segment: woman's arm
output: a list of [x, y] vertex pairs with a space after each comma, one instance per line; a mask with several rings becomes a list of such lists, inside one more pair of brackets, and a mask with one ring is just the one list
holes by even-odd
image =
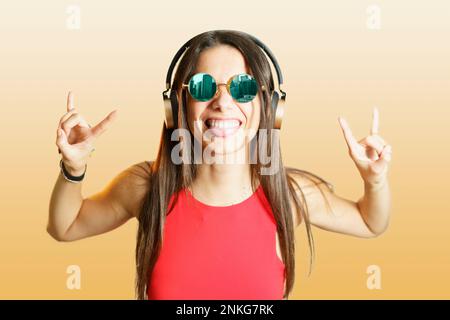
[[374, 235], [378, 235], [384, 232], [387, 228], [389, 223], [391, 207], [391, 196], [388, 181], [386, 181], [377, 185], [372, 185], [365, 182], [364, 189], [364, 195], [357, 203], [361, 215]]
[[72, 241], [104, 233], [114, 229], [125, 223], [128, 220], [138, 214], [140, 207], [140, 203], [146, 192], [146, 185], [148, 181], [146, 177], [149, 173], [147, 161], [134, 165], [123, 171], [114, 178], [110, 182], [102, 191], [83, 199], [81, 193], [81, 183], [76, 184], [66, 181], [60, 173], [52, 193], [49, 209], [49, 215], [47, 231], [54, 239], [60, 241]]
[[47, 231], [55, 240], [62, 240], [67, 230], [75, 219], [83, 202], [81, 191], [82, 182], [78, 183], [72, 183], [64, 179], [61, 172], [60, 172], [52, 192], [49, 207], [49, 214], [47, 226]]
[[391, 199], [387, 175], [389, 162], [391, 161], [392, 149], [378, 134], [379, 115], [376, 107], [373, 112], [373, 120], [370, 135], [357, 142], [344, 118], [338, 117], [348, 147], [348, 151], [358, 170], [363, 180], [364, 186], [364, 195], [356, 202], [341, 197], [335, 194], [323, 184], [316, 185], [299, 176], [293, 177], [300, 186], [304, 188], [305, 199], [308, 206], [310, 222], [314, 225], [327, 230], [362, 237], [374, 237], [384, 232], [388, 226], [391, 206]]
[[[376, 186], [372, 186], [366, 185], [364, 196], [357, 202], [343, 198], [332, 192], [323, 184], [315, 185], [309, 180], [296, 174], [294, 178], [302, 189], [308, 208], [309, 218], [312, 225], [328, 231], [366, 238], [376, 237], [384, 232], [388, 226], [390, 213], [390, 206], [391, 202], [388, 182], [382, 185]], [[300, 192], [296, 189], [300, 198]]]

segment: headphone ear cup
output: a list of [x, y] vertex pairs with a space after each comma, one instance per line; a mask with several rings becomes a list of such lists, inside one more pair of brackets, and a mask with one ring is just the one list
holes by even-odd
[[286, 96], [287, 95], [283, 94], [280, 99], [279, 93], [275, 92], [272, 102], [274, 114], [274, 123], [273, 128], [276, 129], [281, 129], [282, 120], [284, 115], [285, 109], [285, 104]]
[[276, 117], [278, 105], [279, 97], [278, 93], [275, 91], [273, 91], [271, 95], [271, 108], [273, 116], [274, 121], [273, 123], [273, 127], [276, 128]]
[[177, 128], [178, 124], [178, 113], [179, 105], [178, 101], [177, 94], [176, 90], [171, 90], [170, 96], [171, 106], [171, 111], [172, 121], [173, 125], [172, 128]]

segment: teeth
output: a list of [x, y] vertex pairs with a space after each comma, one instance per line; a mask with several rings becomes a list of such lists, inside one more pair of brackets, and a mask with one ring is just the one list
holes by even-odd
[[210, 127], [214, 127], [223, 129], [227, 128], [231, 128], [238, 127], [240, 123], [238, 120], [214, 120], [208, 119], [206, 122], [206, 124]]

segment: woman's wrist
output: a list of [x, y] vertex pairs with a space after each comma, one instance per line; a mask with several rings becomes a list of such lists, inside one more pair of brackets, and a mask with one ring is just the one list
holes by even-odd
[[61, 173], [62, 173], [65, 179], [71, 182], [81, 182], [84, 178], [86, 171], [87, 167], [87, 163], [83, 168], [75, 168], [68, 165], [61, 159], [60, 162]]

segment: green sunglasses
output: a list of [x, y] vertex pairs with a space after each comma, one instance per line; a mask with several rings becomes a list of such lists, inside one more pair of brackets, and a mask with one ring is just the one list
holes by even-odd
[[[234, 100], [240, 103], [244, 103], [252, 101], [255, 97], [258, 91], [257, 81], [250, 75], [244, 73], [235, 75], [230, 78], [227, 83], [217, 84], [214, 78], [210, 74], [204, 73], [197, 73], [191, 77], [188, 84], [182, 84], [182, 89], [187, 87], [189, 93], [195, 100], [203, 102], [209, 101], [217, 94], [219, 85], [226, 85], [227, 90]], [[264, 91], [264, 85], [260, 88]]]

